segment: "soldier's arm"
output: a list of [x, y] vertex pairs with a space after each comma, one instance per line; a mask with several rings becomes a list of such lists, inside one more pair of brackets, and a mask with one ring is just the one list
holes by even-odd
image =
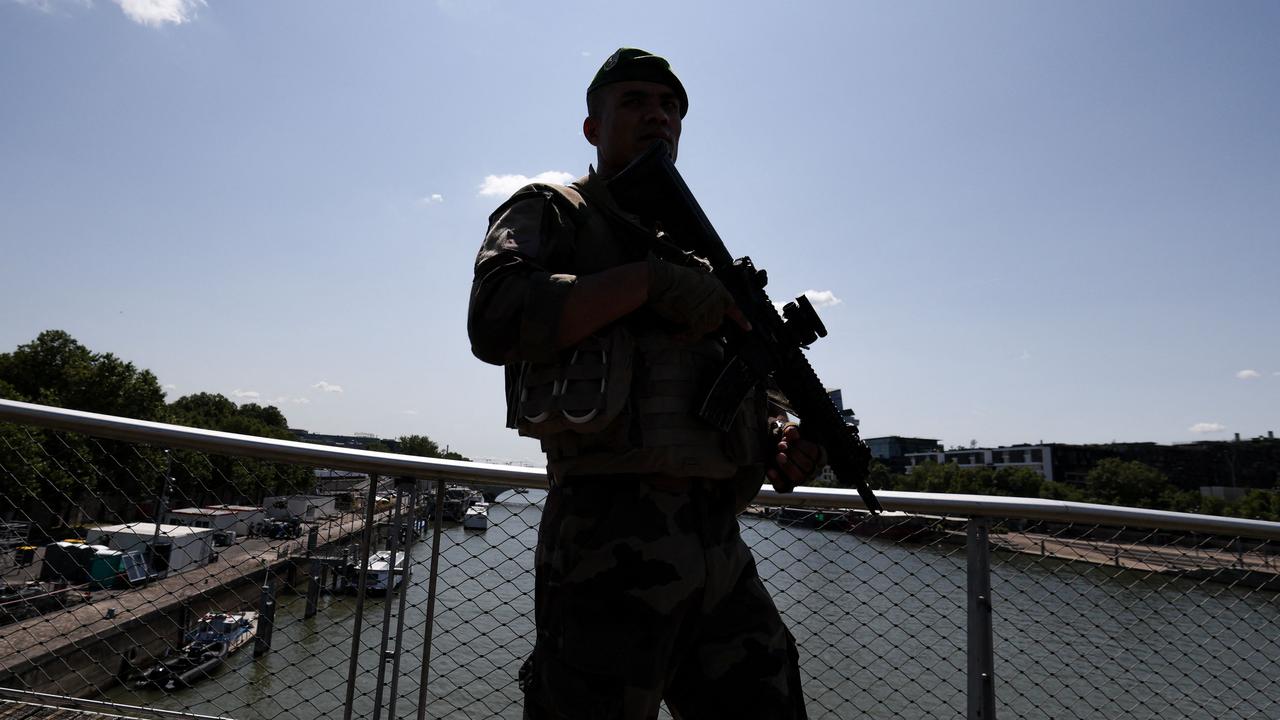
[[550, 259], [573, 243], [573, 226], [536, 187], [520, 191], [494, 213], [488, 233], [477, 260], [468, 317], [468, 329], [474, 355], [488, 363], [503, 364], [518, 360], [550, 361], [560, 349], [575, 345], [598, 330], [652, 301], [663, 318], [695, 328], [698, 336], [719, 326], [725, 313], [746, 330], [750, 326], [721, 285], [707, 275], [654, 260], [634, 262], [589, 275], [552, 274], [546, 269], [557, 264]]
[[577, 276], [576, 280], [566, 297], [561, 313], [556, 340], [558, 348], [568, 347], [576, 344], [601, 328], [641, 307], [647, 301], [649, 285], [649, 274], [646, 262], [636, 262], [623, 265], [594, 274]]
[[558, 350], [576, 344], [604, 326], [642, 306], [647, 298], [649, 274], [643, 261], [584, 276], [549, 272], [557, 253], [572, 252], [573, 225], [538, 188], [524, 188], [492, 214], [489, 231], [477, 258], [468, 314], [468, 329], [474, 355], [488, 363], [503, 364], [518, 360], [551, 360]]

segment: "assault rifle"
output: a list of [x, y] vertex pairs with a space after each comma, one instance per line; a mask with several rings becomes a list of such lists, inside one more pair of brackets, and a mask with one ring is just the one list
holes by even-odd
[[830, 466], [843, 484], [855, 486], [867, 509], [881, 511], [880, 504], [866, 483], [870, 454], [854, 426], [846, 423], [802, 351], [828, 332], [807, 298], [802, 295], [784, 306], [781, 315], [766, 293], [767, 275], [747, 257], [734, 260], [673, 164], [666, 144], [658, 141], [607, 184], [620, 207], [647, 220], [656, 221], [678, 250], [689, 252], [709, 262], [715, 274], [727, 288], [753, 329], [745, 331], [732, 322], [722, 326], [727, 360], [698, 410], [700, 418], [725, 431], [749, 391], [771, 380], [788, 400], [789, 409], [802, 419], [804, 437], [825, 447]]

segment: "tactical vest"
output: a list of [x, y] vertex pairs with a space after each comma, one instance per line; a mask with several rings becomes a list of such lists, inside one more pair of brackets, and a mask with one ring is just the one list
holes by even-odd
[[[550, 363], [524, 363], [508, 368], [509, 421], [521, 435], [539, 438], [556, 480], [583, 475], [648, 473], [684, 477], [728, 478], [739, 474], [744, 466], [758, 466], [763, 462], [767, 402], [762, 389], [747, 397], [728, 432], [722, 432], [696, 417], [698, 406], [723, 362], [723, 350], [715, 340], [703, 339], [691, 344], [677, 342], [663, 322], [643, 308], [605, 328]], [[543, 214], [566, 218], [573, 228], [543, 228], [556, 242], [547, 271], [583, 276], [647, 257], [655, 233], [615, 207], [598, 180], [590, 178], [570, 186], [544, 185], [536, 186], [559, 212]]]

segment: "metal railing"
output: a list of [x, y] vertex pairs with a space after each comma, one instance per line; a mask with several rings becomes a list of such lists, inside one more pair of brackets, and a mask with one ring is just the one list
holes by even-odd
[[[127, 715], [151, 712], [240, 718], [353, 717], [520, 717], [516, 672], [532, 644], [532, 556], [546, 476], [528, 468], [439, 460], [249, 437], [0, 400], [0, 478], [10, 502], [3, 519], [40, 528], [119, 524], [153, 520], [176, 495], [191, 503], [238, 505], [281, 493], [299, 468], [340, 469], [368, 475], [369, 480], [296, 538], [238, 537], [218, 555], [163, 576], [148, 557], [149, 581], [118, 586], [94, 575], [29, 587], [51, 563], [47, 556], [2, 565], [9, 595], [0, 605], [0, 695], [47, 703], [104, 703]], [[881, 492], [885, 515], [867, 516], [853, 491], [807, 488], [784, 496], [765, 489], [740, 522], [761, 574], [799, 643], [810, 717], [993, 718], [1002, 717], [1266, 718], [1280, 716], [1279, 523], [1022, 498]], [[171, 690], [144, 687], [147, 671], [190, 651], [191, 631], [207, 612], [253, 613], [254, 645], [226, 657]], [[459, 522], [469, 500], [454, 485], [505, 492], [488, 510], [486, 530], [469, 531]], [[402, 574], [378, 570], [376, 550], [404, 559]], [[401, 586], [382, 597], [368, 591], [398, 578]], [[165, 529], [163, 540], [176, 544], [177, 532]]]

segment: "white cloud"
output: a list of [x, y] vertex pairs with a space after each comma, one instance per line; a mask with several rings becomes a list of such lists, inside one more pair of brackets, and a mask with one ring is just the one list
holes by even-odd
[[487, 175], [477, 190], [480, 196], [509, 196], [522, 187], [534, 182], [545, 183], [567, 184], [576, 177], [570, 173], [559, 171], [545, 171], [531, 178], [523, 175], [514, 174], [502, 175]]
[[1235, 375], [1238, 379], [1245, 380], [1257, 379], [1261, 376], [1257, 371], [1250, 369], [1245, 369], [1236, 373]]
[[153, 27], [160, 27], [167, 22], [177, 25], [189, 22], [195, 18], [197, 7], [205, 5], [204, 0], [113, 0], [122, 10], [128, 18], [140, 24]]
[[274, 402], [281, 404], [285, 403], [296, 404], [310, 404], [310, 399], [304, 397], [277, 396]]
[[411, 409], [402, 410], [402, 414], [406, 415], [415, 416], [419, 414], [419, 411]]
[[234, 397], [242, 399], [249, 399], [256, 400], [260, 398], [260, 393], [256, 391], [236, 389], [231, 393]]
[[340, 385], [332, 384], [322, 380], [311, 386], [312, 388], [320, 390], [326, 393], [342, 393], [343, 389]]
[[803, 295], [807, 297], [811, 303], [816, 308], [829, 307], [842, 304], [842, 300], [835, 296], [833, 292], [829, 290], [818, 291], [812, 289], [804, 291]]
[[[816, 308], [830, 307], [842, 304], [842, 300], [835, 296], [833, 292], [828, 290], [821, 291], [809, 289], [804, 291], [802, 294], [809, 299], [810, 303]], [[783, 302], [775, 301], [773, 303], [780, 315], [783, 311], [783, 307], [792, 300], [782, 301]]]
[[420, 206], [426, 206], [443, 203], [444, 199], [442, 195], [438, 193], [433, 193], [418, 200], [417, 203]]
[[1028, 350], [1024, 349], [1020, 354], [1017, 359], [1021, 361], [1028, 361], [1032, 358], [1032, 354]]
[[164, 385], [163, 385], [162, 389], [166, 391], [175, 390], [178, 388], [175, 384], [166, 384]]
[[1193, 433], [1203, 434], [1224, 432], [1226, 430], [1226, 426], [1219, 423], [1211, 423], [1203, 422], [1201, 423], [1197, 423], [1190, 427], [1189, 431]]

